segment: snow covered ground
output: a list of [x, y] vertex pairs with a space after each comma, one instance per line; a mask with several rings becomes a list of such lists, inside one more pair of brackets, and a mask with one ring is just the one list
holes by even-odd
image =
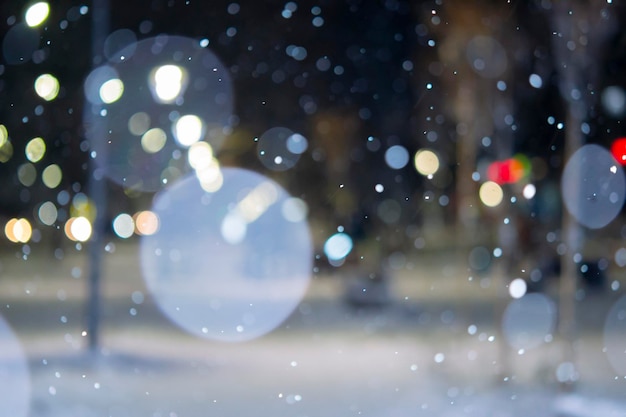
[[[84, 324], [85, 260], [79, 256], [59, 263], [5, 261], [0, 288], [2, 314], [10, 324], [28, 359], [30, 386], [28, 415], [32, 417], [109, 417], [142, 416], [157, 417], [234, 416], [361, 416], [384, 417], [425, 416], [507, 416], [602, 417], [626, 416], [626, 381], [611, 366], [604, 354], [601, 319], [620, 294], [591, 294], [580, 306], [579, 339], [574, 348], [576, 354], [575, 383], [568, 393], [557, 381], [557, 370], [563, 362], [563, 344], [556, 336], [539, 346], [528, 350], [513, 349], [505, 342], [500, 326], [498, 301], [489, 286], [469, 283], [462, 267], [449, 263], [442, 267], [437, 259], [417, 270], [398, 274], [390, 306], [362, 308], [347, 305], [342, 298], [344, 287], [336, 277], [321, 276], [312, 282], [308, 294], [293, 315], [278, 329], [262, 338], [242, 343], [224, 343], [194, 337], [177, 328], [161, 314], [143, 284], [130, 247], [105, 258], [101, 347], [96, 353], [88, 352]], [[5, 415], [22, 417], [18, 412]]]

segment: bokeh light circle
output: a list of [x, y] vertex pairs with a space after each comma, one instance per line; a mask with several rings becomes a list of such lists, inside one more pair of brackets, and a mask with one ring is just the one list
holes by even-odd
[[47, 18], [49, 14], [50, 10], [49, 4], [46, 2], [38, 2], [31, 5], [26, 11], [24, 20], [29, 27], [34, 27], [38, 26], [44, 22]]
[[396, 170], [404, 168], [408, 163], [410, 158], [409, 153], [405, 147], [400, 145], [394, 145], [387, 149], [385, 153], [385, 161], [387, 165], [391, 168]]
[[324, 252], [328, 259], [332, 261], [337, 261], [343, 259], [352, 251], [353, 247], [353, 242], [350, 236], [345, 233], [340, 232], [333, 235], [329, 237], [326, 241], [324, 245]]
[[30, 140], [27, 144], [25, 148], [25, 154], [28, 160], [33, 163], [39, 162], [43, 157], [46, 151], [46, 145], [44, 140], [40, 137], [37, 137]]
[[504, 192], [501, 186], [495, 182], [491, 181], [487, 181], [481, 185], [479, 189], [479, 195], [481, 202], [485, 205], [489, 207], [495, 207], [499, 205], [502, 201], [504, 197]]
[[273, 330], [289, 316], [302, 298], [307, 288], [312, 268], [312, 246], [310, 233], [305, 219], [285, 218], [284, 207], [291, 198], [277, 183], [259, 174], [236, 168], [226, 168], [222, 170], [223, 184], [214, 192], [206, 192], [195, 175], [188, 176], [157, 194], [152, 210], [159, 220], [159, 228], [154, 234], [142, 237], [140, 245], [141, 265], [146, 283], [163, 313], [183, 329], [200, 337], [229, 342], [245, 341], [261, 336]]
[[285, 127], [274, 127], [269, 129], [259, 137], [257, 145], [257, 155], [262, 164], [267, 168], [276, 171], [284, 171], [294, 167], [308, 146], [307, 139], [300, 134], [296, 133]]
[[133, 217], [126, 213], [122, 213], [115, 217], [112, 223], [113, 230], [118, 237], [125, 239], [130, 238], [134, 234], [135, 226]]
[[427, 176], [435, 174], [438, 171], [440, 164], [438, 156], [432, 151], [428, 149], [421, 149], [415, 154], [414, 159], [414, 165], [417, 171], [422, 175]]
[[604, 331], [604, 350], [607, 358], [614, 370], [621, 376], [626, 377], [626, 296], [622, 296], [611, 308], [605, 320]]
[[613, 157], [610, 152], [601, 146], [592, 144], [583, 146], [574, 153], [568, 161], [563, 172], [561, 184], [561, 190], [565, 206], [578, 222], [589, 228], [596, 229], [604, 227], [618, 215], [623, 205], [626, 192], [626, 183], [622, 166]]
[[105, 57], [113, 62], [120, 62], [129, 58], [133, 55], [136, 49], [137, 38], [134, 32], [128, 29], [118, 29], [107, 36], [104, 43], [104, 53]]
[[[88, 104], [85, 117], [86, 134], [91, 144], [91, 155], [100, 173], [126, 188], [141, 191], [158, 191], [176, 177], [183, 175], [192, 169], [187, 163], [187, 147], [199, 141], [206, 141], [217, 151], [229, 131], [234, 103], [230, 72], [209, 49], [201, 47], [197, 40], [179, 36], [161, 35], [134, 43], [128, 31], [120, 31], [108, 38], [107, 46], [108, 63], [93, 70], [85, 80], [84, 90]], [[120, 51], [115, 48], [126, 44]]]
[[5, 61], [8, 64], [22, 64], [31, 60], [33, 54], [39, 46], [40, 38], [38, 31], [30, 27], [24, 23], [18, 23], [9, 29], [4, 36], [2, 44], [2, 50]]
[[47, 101], [50, 101], [56, 98], [60, 90], [60, 85], [58, 79], [54, 76], [50, 74], [41, 74], [35, 81], [34, 86], [36, 94], [40, 97]]
[[476, 73], [485, 78], [495, 78], [500, 76], [506, 71], [508, 64], [507, 53], [502, 44], [492, 37], [480, 35], [473, 38], [468, 42], [466, 53], [467, 60], [471, 67]]
[[29, 414], [29, 410], [31, 395], [31, 383], [29, 375], [29, 368], [26, 356], [15, 334], [5, 320], [0, 315], [0, 391], [2, 394], [2, 401], [0, 401], [0, 416], [25, 417]]
[[551, 336], [555, 329], [556, 323], [556, 308], [553, 301], [543, 294], [535, 293], [528, 293], [522, 297], [512, 300], [507, 306], [502, 319], [502, 328], [503, 334], [508, 344], [515, 349], [529, 349], [537, 347], [545, 342], [547, 337]]
[[509, 293], [512, 298], [517, 299], [521, 298], [526, 294], [527, 290], [527, 285], [525, 280], [521, 278], [514, 278], [509, 285]]
[[607, 113], [616, 118], [623, 117], [626, 112], [626, 93], [622, 87], [618, 86], [609, 86], [602, 91], [601, 98], [601, 102]]

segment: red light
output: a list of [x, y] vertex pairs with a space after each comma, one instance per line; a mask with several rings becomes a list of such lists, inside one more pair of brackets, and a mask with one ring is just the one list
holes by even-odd
[[522, 162], [514, 158], [511, 158], [503, 161], [496, 161], [490, 164], [487, 170], [487, 178], [492, 181], [500, 185], [510, 183], [515, 183], [525, 176], [525, 168]]
[[624, 138], [619, 138], [614, 141], [611, 146], [611, 152], [614, 158], [622, 165], [626, 165], [626, 137], [622, 137]]

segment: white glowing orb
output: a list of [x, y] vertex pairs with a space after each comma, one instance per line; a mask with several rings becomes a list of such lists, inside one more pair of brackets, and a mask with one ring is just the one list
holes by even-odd
[[59, 92], [60, 88], [59, 82], [57, 78], [50, 74], [41, 74], [35, 81], [34, 86], [36, 94], [45, 100], [50, 101], [56, 98]]
[[523, 189], [522, 193], [524, 197], [524, 198], [529, 200], [533, 198], [536, 194], [536, 187], [532, 184], [526, 184]]
[[343, 259], [352, 251], [353, 247], [353, 242], [350, 236], [344, 233], [339, 232], [335, 234], [328, 238], [324, 245], [324, 252], [330, 261], [337, 261]]
[[99, 96], [103, 103], [108, 104], [113, 103], [117, 101], [122, 97], [124, 90], [124, 86], [123, 82], [119, 79], [115, 78], [116, 79], [110, 79], [103, 83], [99, 90]]
[[205, 129], [203, 121], [196, 115], [191, 114], [189, 115], [185, 115], [181, 117], [175, 122], [173, 132], [177, 141], [181, 146], [188, 147], [202, 139]]
[[201, 170], [210, 166], [213, 160], [213, 150], [210, 144], [206, 142], [196, 142], [191, 145], [188, 152], [188, 161], [191, 167], [197, 170]]
[[183, 68], [176, 65], [164, 65], [156, 68], [150, 81], [156, 99], [161, 102], [166, 103], [174, 101], [182, 92], [184, 85], [184, 76], [185, 74]]
[[219, 190], [223, 184], [223, 177], [222, 172], [217, 159], [213, 158], [209, 166], [196, 169], [195, 173], [201, 187], [205, 191], [210, 193], [215, 192]]
[[92, 227], [90, 222], [87, 218], [83, 217], [77, 217], [72, 221], [70, 228], [71, 234], [76, 241], [83, 242], [87, 241], [91, 237], [92, 231]]
[[34, 27], [38, 26], [44, 22], [47, 18], [49, 14], [50, 10], [49, 4], [46, 2], [39, 2], [32, 5], [26, 10], [25, 17], [26, 24], [30, 27]]
[[511, 297], [517, 299], [523, 297], [526, 293], [527, 289], [527, 285], [525, 280], [520, 278], [515, 278], [509, 285], [509, 293]]
[[133, 235], [135, 227], [133, 218], [129, 214], [125, 213], [121, 213], [114, 219], [112, 224], [115, 234], [121, 238], [125, 239], [129, 238]]
[[245, 239], [246, 235], [247, 227], [247, 221], [238, 214], [234, 213], [230, 213], [224, 217], [221, 226], [221, 234], [225, 241], [233, 245], [239, 244]]
[[93, 104], [102, 104], [104, 103], [101, 97], [101, 90], [103, 85], [109, 81], [115, 79], [119, 79], [119, 74], [113, 67], [107, 66], [100, 66], [102, 67], [95, 68], [87, 77], [84, 83], [84, 93], [87, 100]]
[[285, 201], [291, 197], [275, 182], [256, 173], [236, 168], [221, 169], [223, 185], [213, 193], [205, 191], [195, 175], [188, 176], [160, 192], [154, 200], [153, 211], [160, 221], [160, 227], [154, 234], [142, 237], [140, 244], [141, 265], [146, 283], [161, 311], [176, 324], [187, 331], [200, 337], [231, 342], [245, 341], [259, 337], [275, 329], [290, 315], [302, 299], [309, 282], [312, 266], [312, 242], [306, 221], [290, 222], [284, 218], [282, 208]]

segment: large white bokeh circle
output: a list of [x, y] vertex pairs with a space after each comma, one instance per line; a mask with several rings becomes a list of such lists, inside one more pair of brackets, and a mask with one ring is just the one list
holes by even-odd
[[25, 355], [17, 338], [9, 326], [0, 315], [0, 412], [0, 416], [22, 417], [26, 417], [28, 414], [31, 396], [31, 387], [28, 363]]
[[512, 300], [506, 308], [502, 320], [502, 331], [507, 342], [513, 349], [530, 349], [541, 345], [546, 341], [546, 337], [553, 334], [556, 324], [556, 308], [554, 304], [547, 296], [537, 293], [529, 293], [520, 298]]
[[626, 182], [622, 168], [609, 151], [598, 145], [591, 144], [582, 146], [570, 157], [564, 169], [561, 184], [561, 189], [564, 203], [567, 209], [576, 219], [580, 223], [589, 228], [596, 229], [604, 227], [618, 215], [624, 203], [626, 191]]
[[259, 174], [236, 168], [226, 168], [222, 170], [223, 184], [217, 192], [205, 192], [192, 174], [156, 195], [153, 210], [160, 220], [157, 234], [142, 237], [140, 248], [141, 263], [146, 283], [163, 313], [182, 328], [198, 336], [223, 341], [244, 341], [264, 335], [279, 326], [292, 312], [300, 302], [308, 286], [312, 265], [312, 245], [309, 229], [304, 217], [294, 220], [285, 217], [285, 208], [290, 208], [290, 196], [275, 182]]
[[234, 103], [234, 94], [229, 71], [211, 50], [202, 46], [198, 40], [179, 36], [160, 35], [133, 43], [114, 53], [109, 53], [109, 62], [93, 70], [85, 80], [84, 87], [86, 101], [85, 128], [91, 147], [91, 156], [99, 170], [97, 174], [105, 176], [124, 187], [144, 191], [156, 191], [190, 171], [185, 155], [188, 146], [197, 141], [207, 141], [216, 152], [223, 141], [226, 127], [230, 124]]

